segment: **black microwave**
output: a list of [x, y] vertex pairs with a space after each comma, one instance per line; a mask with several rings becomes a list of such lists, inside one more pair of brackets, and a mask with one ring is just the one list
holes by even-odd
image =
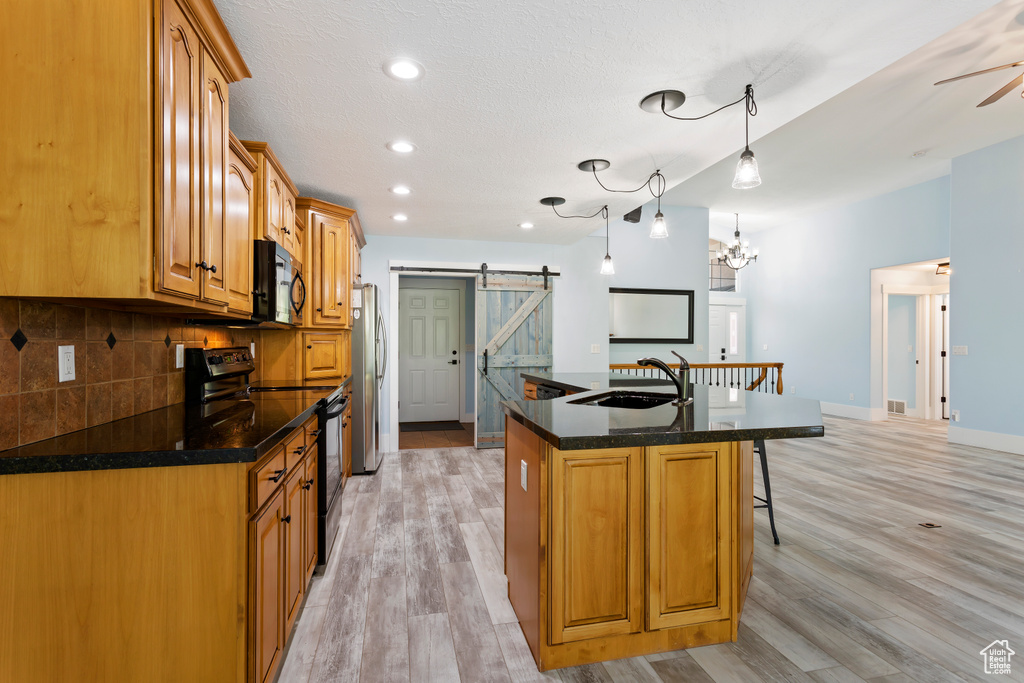
[[253, 322], [271, 325], [283, 325], [294, 326], [301, 325], [304, 306], [307, 293], [301, 270], [301, 263], [293, 259], [284, 247], [272, 241], [256, 240], [254, 244], [253, 297]]

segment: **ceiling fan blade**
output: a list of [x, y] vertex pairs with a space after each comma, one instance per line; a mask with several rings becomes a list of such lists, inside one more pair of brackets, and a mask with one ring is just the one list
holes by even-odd
[[1024, 60], [1012, 63], [986, 69], [939, 81], [933, 85], [938, 85], [947, 83], [983, 74], [1024, 65]]
[[1024, 74], [1021, 74], [997, 91], [987, 99], [980, 103], [977, 107], [981, 107], [986, 106], [998, 100], [1008, 93], [1016, 87], [1024, 83]]

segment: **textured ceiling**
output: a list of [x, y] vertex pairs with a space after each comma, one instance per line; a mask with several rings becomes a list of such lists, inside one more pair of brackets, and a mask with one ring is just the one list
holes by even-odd
[[[366, 233], [473, 239], [571, 243], [597, 228], [600, 222], [559, 220], [536, 201], [547, 194], [567, 197], [566, 211], [593, 211], [606, 202], [617, 216], [648, 200], [650, 195], [608, 195], [574, 165], [589, 157], [607, 157], [613, 165], [602, 177], [612, 187], [636, 186], [657, 167], [673, 186], [728, 157], [727, 166], [742, 147], [743, 112], [739, 105], [701, 122], [677, 122], [641, 111], [636, 104], [646, 93], [663, 88], [681, 88], [689, 98], [677, 115], [697, 115], [740, 97], [746, 83], [754, 83], [760, 113], [751, 122], [751, 139], [759, 139], [992, 6], [991, 0], [781, 0], [774, 2], [704, 0], [496, 1], [372, 0], [217, 0], [217, 5], [254, 77], [232, 86], [232, 127], [241, 138], [269, 141], [302, 193], [356, 207]], [[410, 84], [385, 76], [382, 63], [396, 56], [410, 56], [426, 66], [425, 77]], [[404, 137], [418, 146], [413, 154], [401, 157], [385, 149], [386, 142]], [[748, 192], [767, 195], [770, 154], [755, 144], [766, 184]], [[733, 210], [721, 200], [687, 195], [684, 203]], [[414, 190], [408, 197], [393, 196], [387, 188], [402, 182]], [[389, 218], [400, 211], [410, 216], [405, 224]], [[530, 232], [515, 227], [524, 220], [537, 224]], [[801, 149], [791, 154], [818, 155], [822, 149]]]
[[762, 169], [763, 184], [752, 191], [738, 192], [729, 187], [735, 164], [725, 159], [667, 192], [664, 200], [677, 204], [710, 207], [713, 236], [732, 234], [735, 212], [740, 213], [742, 232], [754, 232], [812, 212], [858, 200], [948, 174], [952, 158], [1024, 133], [1024, 108], [1020, 86], [997, 102], [982, 108], [975, 106], [1024, 70], [1020, 68], [1004, 70], [938, 86], [932, 85], [940, 80], [1024, 59], [1024, 7], [1019, 0], [1002, 2], [764, 137], [754, 147]]

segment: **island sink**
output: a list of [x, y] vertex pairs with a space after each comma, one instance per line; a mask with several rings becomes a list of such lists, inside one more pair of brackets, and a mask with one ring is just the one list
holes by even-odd
[[655, 407], [672, 401], [673, 397], [658, 393], [650, 393], [631, 391], [611, 391], [596, 395], [569, 401], [571, 404], [606, 407], [611, 408], [643, 409]]

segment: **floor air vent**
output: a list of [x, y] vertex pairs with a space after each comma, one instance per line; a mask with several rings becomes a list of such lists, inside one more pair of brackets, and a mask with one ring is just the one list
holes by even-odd
[[906, 402], [902, 400], [896, 400], [890, 399], [887, 401], [888, 407], [888, 412], [891, 414], [902, 415], [906, 415]]

